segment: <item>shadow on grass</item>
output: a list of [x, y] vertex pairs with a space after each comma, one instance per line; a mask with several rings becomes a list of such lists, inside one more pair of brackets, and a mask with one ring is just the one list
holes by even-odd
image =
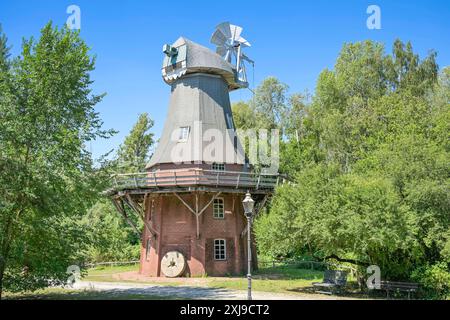
[[[329, 296], [333, 296], [354, 299], [383, 299], [383, 296], [370, 295], [366, 292], [361, 291], [355, 284], [351, 283], [344, 288], [337, 292], [333, 293], [329, 293]], [[327, 291], [323, 289], [319, 290], [311, 285], [312, 286], [298, 287], [300, 288], [287, 289], [287, 291], [298, 293], [314, 295], [315, 294], [324, 294], [317, 291]]]
[[154, 286], [150, 287], [119, 288], [96, 290], [89, 289], [77, 290], [70, 289], [50, 288], [33, 293], [11, 294], [5, 297], [6, 300], [179, 300], [202, 299], [228, 299], [233, 298], [229, 290], [222, 288], [210, 288], [183, 286], [184, 287], [162, 286]]

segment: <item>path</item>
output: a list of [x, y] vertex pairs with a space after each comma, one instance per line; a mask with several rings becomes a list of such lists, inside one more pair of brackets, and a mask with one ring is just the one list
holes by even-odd
[[[125, 283], [115, 282], [105, 282], [79, 281], [74, 285], [73, 289], [82, 290], [91, 290], [106, 291], [117, 295], [130, 294], [146, 294], [150, 296], [157, 296], [184, 299], [226, 300], [246, 300], [247, 294], [246, 290], [234, 290], [218, 288], [191, 286], [174, 286], [166, 285], [144, 284]], [[252, 296], [254, 300], [322, 300], [340, 300], [344, 299], [343, 297], [329, 296], [324, 295], [296, 294], [273, 293], [267, 292], [252, 292]]]

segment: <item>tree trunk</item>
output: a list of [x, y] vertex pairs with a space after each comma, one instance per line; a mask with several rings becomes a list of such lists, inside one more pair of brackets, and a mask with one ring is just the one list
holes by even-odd
[[5, 272], [6, 266], [6, 261], [1, 255], [0, 258], [0, 300], [2, 300], [3, 286], [4, 270]]
[[[11, 244], [13, 237], [12, 217], [9, 217], [6, 226], [4, 230], [4, 236], [0, 249], [0, 299], [1, 301], [3, 291], [4, 281], [3, 283], [4, 277], [4, 276], [7, 264], [7, 259], [9, 255]], [[20, 216], [21, 210], [19, 210], [17, 214], [17, 218]]]

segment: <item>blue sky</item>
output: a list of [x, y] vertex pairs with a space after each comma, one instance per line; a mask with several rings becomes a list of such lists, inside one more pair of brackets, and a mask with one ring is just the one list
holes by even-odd
[[[73, 3], [81, 8], [81, 35], [92, 48], [92, 53], [97, 55], [97, 65], [93, 74], [95, 93], [107, 92], [107, 96], [96, 108], [104, 122], [105, 128], [114, 128], [120, 132], [111, 139], [92, 142], [89, 146], [96, 157], [118, 146], [132, 127], [140, 113], [148, 112], [156, 122], [153, 131], [158, 138], [164, 123], [170, 90], [162, 80], [160, 70], [162, 62], [162, 44], [174, 42], [181, 35], [213, 49], [209, 39], [217, 24], [226, 20], [244, 27], [243, 36], [253, 45], [245, 53], [255, 61], [255, 84], [268, 76], [275, 76], [289, 85], [291, 92], [308, 90], [313, 93], [317, 77], [324, 68], [332, 68], [343, 43], [371, 39], [385, 43], [389, 53], [394, 39], [410, 40], [415, 50], [423, 57], [432, 49], [438, 52], [437, 61], [441, 67], [450, 65], [450, 1], [362, 0], [332, 1], [319, 0], [301, 1], [201, 1], [155, 0], [151, 1], [57, 0], [23, 1], [0, 1], [0, 21], [13, 49], [13, 55], [19, 55], [22, 38], [39, 37], [39, 30], [50, 20], [61, 27], [67, 20], [66, 8]], [[366, 27], [367, 7], [374, 4], [381, 8], [381, 30], [370, 30]], [[250, 98], [249, 90], [240, 90], [231, 94], [232, 101]]]

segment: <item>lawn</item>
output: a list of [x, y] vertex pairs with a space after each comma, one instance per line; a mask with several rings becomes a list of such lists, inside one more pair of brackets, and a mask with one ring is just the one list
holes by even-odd
[[[311, 287], [313, 282], [320, 282], [323, 278], [323, 272], [314, 270], [296, 268], [292, 266], [279, 266], [281, 267], [262, 268], [255, 272], [253, 276], [252, 285], [253, 290], [257, 291], [286, 293], [292, 293], [299, 290]], [[247, 288], [247, 279], [243, 276], [242, 278], [230, 280], [216, 277], [211, 279], [209, 283], [211, 287], [241, 290]]]
[[88, 269], [87, 274], [82, 280], [91, 281], [102, 281], [113, 282], [118, 281], [112, 277], [113, 275], [119, 273], [133, 271], [139, 271], [139, 264], [129, 264], [131, 265], [108, 266], [98, 266], [94, 268]]
[[[246, 290], [247, 286], [247, 280], [245, 275], [229, 277], [208, 277], [194, 278], [162, 279], [146, 278], [138, 280], [118, 280], [116, 275], [126, 272], [138, 271], [139, 265], [126, 265], [124, 266], [101, 266], [89, 269], [82, 280], [84, 281], [107, 282], [124, 282], [146, 284], [156, 284], [166, 286], [198, 286], [217, 289]], [[304, 293], [311, 293], [312, 282], [318, 282], [322, 281], [323, 275], [323, 271], [307, 269], [302, 269], [297, 266], [278, 266], [267, 268], [261, 268], [253, 274], [252, 286], [254, 291], [289, 294]], [[74, 300], [81, 299], [85, 300], [122, 299], [151, 299], [155, 300], [173, 298], [167, 296], [163, 297], [159, 296], [129, 292], [111, 291], [75, 290], [67, 288], [49, 288], [28, 294], [6, 294], [5, 299], [55, 299]]]
[[[253, 276], [252, 286], [255, 291], [286, 293], [290, 293], [311, 287], [312, 282], [318, 282], [322, 281], [323, 275], [323, 271], [296, 268], [295, 266], [277, 266], [279, 267], [262, 268], [255, 272]], [[131, 271], [138, 271], [138, 265], [129, 265], [127, 266], [104, 266], [98, 267], [88, 270], [88, 274], [82, 279], [86, 281], [98, 281], [115, 282], [119, 281], [113, 276], [116, 274]], [[205, 286], [213, 288], [221, 288], [237, 290], [244, 290], [247, 286], [247, 280], [245, 274], [240, 277], [204, 277], [202, 282]], [[182, 285], [186, 285], [186, 281], [170, 281], [162, 283], [153, 281], [149, 278], [148, 280], [139, 281], [135, 280], [120, 280], [120, 282], [133, 282], [153, 284], [160, 284], [176, 286]]]

